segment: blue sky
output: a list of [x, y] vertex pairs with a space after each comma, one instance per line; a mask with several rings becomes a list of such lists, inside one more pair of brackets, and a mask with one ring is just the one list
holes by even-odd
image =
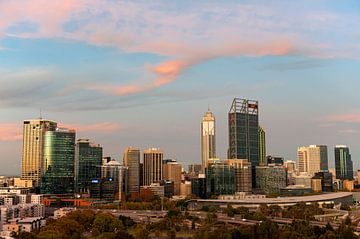
[[329, 162], [333, 165], [333, 147], [337, 144], [349, 144], [356, 170], [359, 166], [360, 104], [359, 96], [360, 54], [360, 3], [356, 1], [285, 1], [150, 1], [94, 1], [76, 0], [55, 1], [37, 0], [27, 1], [19, 0], [0, 2], [0, 157], [0, 174], [16, 174], [20, 173], [22, 120], [38, 117], [40, 108], [44, 117], [57, 121], [61, 125], [77, 129], [78, 137], [85, 137], [103, 145], [106, 154], [121, 160], [124, 147], [137, 145], [142, 149], [150, 147], [161, 147], [167, 156], [176, 158], [185, 165], [194, 162], [200, 163], [200, 146], [199, 129], [201, 117], [209, 104], [217, 119], [217, 154], [222, 158], [226, 157], [227, 143], [227, 113], [234, 97], [255, 99], [260, 101], [261, 123], [267, 131], [268, 154], [282, 155], [287, 159], [296, 159], [296, 150], [299, 145], [324, 144], [329, 145]]

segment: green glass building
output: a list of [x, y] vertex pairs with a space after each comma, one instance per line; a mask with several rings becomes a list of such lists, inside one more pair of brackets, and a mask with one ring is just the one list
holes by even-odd
[[101, 169], [102, 163], [103, 151], [102, 147], [98, 144], [94, 144], [89, 141], [89, 139], [79, 139], [76, 144], [75, 167], [75, 191], [78, 193], [89, 193], [92, 180], [96, 179], [101, 178]]
[[236, 175], [234, 167], [225, 162], [216, 162], [218, 163], [208, 165], [210, 166], [206, 168], [206, 192], [208, 199], [212, 196], [225, 195], [231, 195], [235, 194], [236, 187], [235, 180]]
[[260, 125], [258, 129], [259, 135], [259, 160], [260, 160], [259, 164], [262, 165], [267, 165], [266, 152], [266, 133], [264, 129], [263, 129]]
[[353, 179], [353, 164], [349, 150], [349, 148], [345, 145], [339, 145], [335, 147], [335, 163], [336, 177], [337, 179], [346, 180], [346, 179], [351, 180]]
[[255, 167], [259, 165], [260, 161], [260, 151], [259, 128], [259, 106], [258, 101], [243, 99], [235, 98], [232, 103], [232, 105], [228, 114], [229, 142], [228, 159], [247, 159], [251, 162], [252, 166], [252, 180], [253, 188], [257, 187], [256, 186], [255, 181], [256, 181], [255, 174], [256, 176]]
[[46, 131], [44, 137], [44, 143], [42, 169], [43, 174], [41, 178], [41, 185], [40, 190], [42, 194], [69, 194], [74, 193], [74, 172], [75, 150], [75, 136], [76, 134], [74, 130], [64, 129], [57, 129], [54, 131]]
[[281, 189], [286, 187], [287, 185], [287, 175], [286, 170], [284, 167], [280, 166], [257, 166], [256, 169], [256, 187], [261, 190], [267, 195], [276, 195], [280, 194]]

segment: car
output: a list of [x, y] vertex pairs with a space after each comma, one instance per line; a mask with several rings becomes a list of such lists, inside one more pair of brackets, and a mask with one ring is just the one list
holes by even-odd
[[243, 218], [242, 221], [247, 221], [247, 219]]
[[237, 220], [235, 218], [231, 218], [231, 220]]

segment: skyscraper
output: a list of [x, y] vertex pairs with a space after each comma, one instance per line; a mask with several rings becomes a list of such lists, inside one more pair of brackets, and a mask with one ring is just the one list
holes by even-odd
[[349, 150], [349, 148], [345, 145], [337, 145], [335, 148], [335, 160], [336, 178], [339, 179], [344, 180], [348, 179], [349, 180], [353, 179], [353, 164]]
[[162, 167], [163, 159], [163, 153], [160, 149], [156, 148], [151, 148], [149, 149], [144, 151], [143, 166], [143, 182], [144, 186], [148, 186], [152, 183], [156, 182], [160, 182], [163, 178], [163, 165]]
[[247, 159], [251, 162], [253, 166], [257, 166], [259, 163], [259, 124], [258, 103], [257, 101], [235, 98], [233, 101], [231, 108], [228, 114], [229, 136], [229, 159]]
[[102, 147], [98, 144], [94, 144], [89, 141], [89, 139], [79, 139], [76, 144], [75, 167], [75, 192], [85, 192], [89, 193], [92, 179], [99, 179], [101, 176], [101, 169], [102, 163], [103, 151]]
[[209, 198], [213, 195], [219, 196], [220, 195], [231, 195], [235, 194], [236, 187], [235, 183], [235, 179], [236, 175], [235, 172], [235, 168], [227, 163], [228, 162], [214, 162], [216, 163], [210, 165], [206, 169], [206, 192], [208, 198]]
[[140, 151], [138, 148], [131, 147], [127, 148], [126, 148], [124, 153], [123, 162], [124, 166], [128, 168], [127, 177], [128, 177], [127, 181], [128, 185], [127, 188], [129, 193], [138, 193], [140, 189], [140, 174], [139, 176], [140, 168]]
[[252, 181], [253, 187], [256, 187], [255, 174], [255, 167], [259, 165], [260, 159], [259, 152], [260, 154], [259, 127], [259, 118], [258, 101], [235, 98], [232, 103], [231, 109], [228, 114], [229, 138], [229, 148], [228, 153], [229, 159], [247, 159], [251, 162], [252, 166]]
[[266, 153], [266, 133], [264, 129], [260, 126], [259, 127], [259, 155], [260, 165], [265, 165], [267, 164]]
[[114, 187], [114, 191], [117, 196], [116, 199], [118, 200], [122, 200], [125, 193], [128, 192], [127, 185], [128, 185], [127, 180], [127, 172], [128, 168], [120, 164], [117, 160], [113, 159], [112, 159], [106, 163], [106, 160], [103, 164], [101, 168], [101, 173], [102, 181], [113, 182], [115, 182], [111, 185]]
[[22, 170], [21, 174], [23, 180], [33, 180], [36, 186], [39, 186], [42, 173], [41, 171], [42, 165], [43, 154], [44, 142], [44, 136], [46, 131], [54, 131], [57, 127], [57, 123], [52, 121], [40, 119], [36, 119], [34, 120], [25, 120], [23, 123], [23, 138], [22, 161]]
[[298, 152], [299, 173], [304, 172], [305, 172], [311, 175], [314, 175], [314, 173], [322, 171], [327, 171], [328, 169], [328, 161], [327, 146], [323, 145], [311, 145], [308, 147], [299, 147], [297, 152]]
[[252, 191], [252, 170], [251, 163], [246, 159], [230, 159], [223, 161], [225, 162], [230, 166], [234, 168], [235, 170], [235, 192], [240, 192], [251, 193]]
[[172, 181], [174, 184], [174, 195], [180, 195], [181, 176], [182, 166], [176, 162], [168, 162], [163, 164], [163, 179], [166, 180]]
[[63, 194], [74, 193], [74, 176], [75, 148], [75, 131], [67, 129], [59, 129], [59, 128], [54, 131], [46, 131], [44, 135], [44, 141], [42, 170], [43, 174], [41, 178], [41, 185], [40, 190], [42, 194]]
[[216, 156], [216, 151], [215, 130], [215, 118], [212, 112], [211, 112], [209, 108], [208, 110], [203, 117], [201, 123], [201, 147], [202, 167], [202, 171], [205, 172], [205, 169], [208, 165], [209, 159], [215, 158]]

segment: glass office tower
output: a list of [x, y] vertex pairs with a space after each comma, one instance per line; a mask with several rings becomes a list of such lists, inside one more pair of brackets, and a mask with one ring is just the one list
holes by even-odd
[[247, 159], [251, 162], [252, 166], [252, 177], [253, 189], [256, 185], [255, 174], [255, 167], [259, 165], [260, 159], [260, 155], [259, 124], [259, 120], [258, 101], [235, 98], [233, 101], [231, 108], [228, 114], [229, 138], [229, 142], [228, 159]]
[[89, 141], [89, 139], [78, 139], [76, 145], [75, 168], [75, 180], [76, 182], [75, 187], [75, 191], [79, 193], [89, 193], [90, 191], [91, 182], [93, 179], [97, 179], [101, 177], [101, 171], [103, 151], [102, 147], [98, 144], [94, 144]]
[[21, 165], [22, 169], [21, 174], [21, 178], [25, 180], [33, 180], [36, 187], [40, 186], [40, 181], [42, 173], [43, 174], [41, 166], [43, 158], [44, 140], [44, 135], [46, 131], [54, 131], [57, 127], [57, 123], [52, 121], [41, 119], [29, 120], [25, 120], [23, 123], [23, 139], [22, 160]]
[[349, 150], [349, 148], [345, 145], [337, 145], [335, 148], [335, 162], [336, 178], [339, 179], [345, 180], [346, 179], [350, 180], [353, 179], [353, 164]]
[[54, 131], [46, 131], [44, 137], [43, 161], [42, 164], [44, 174], [42, 175], [41, 180], [41, 186], [40, 190], [42, 194], [69, 194], [74, 193], [74, 172], [75, 150], [75, 131], [67, 129], [57, 129]]
[[217, 162], [210, 165], [206, 168], [206, 189], [207, 197], [223, 195], [231, 195], [235, 194], [236, 189], [235, 180], [236, 175], [235, 172], [235, 168], [226, 162]]

